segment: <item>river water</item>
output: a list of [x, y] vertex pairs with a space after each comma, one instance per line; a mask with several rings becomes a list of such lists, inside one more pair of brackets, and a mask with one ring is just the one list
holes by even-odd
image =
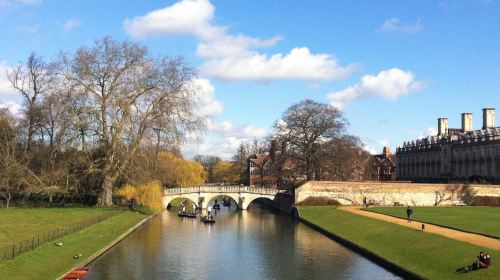
[[216, 213], [216, 224], [203, 224], [197, 219], [179, 218], [175, 209], [165, 211], [159, 215], [93, 262], [92, 279], [250, 279], [399, 279], [398, 277], [363, 257], [343, 247], [330, 239], [285, 215], [279, 214], [259, 204], [252, 203], [247, 211], [238, 211], [224, 207]]

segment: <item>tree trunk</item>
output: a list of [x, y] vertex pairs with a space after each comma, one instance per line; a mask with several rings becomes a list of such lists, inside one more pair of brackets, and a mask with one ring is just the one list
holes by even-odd
[[110, 171], [106, 171], [110, 169], [104, 169], [103, 176], [103, 181], [101, 187], [101, 192], [98, 198], [97, 206], [101, 207], [111, 206], [113, 205], [112, 201], [113, 185], [113, 176]]

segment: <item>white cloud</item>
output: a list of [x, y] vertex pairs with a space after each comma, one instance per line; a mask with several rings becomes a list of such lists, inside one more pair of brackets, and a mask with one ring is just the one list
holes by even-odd
[[124, 29], [134, 37], [185, 35], [195, 36], [199, 41], [196, 54], [205, 59], [205, 63], [201, 66], [201, 72], [223, 80], [241, 80], [270, 81], [280, 79], [301, 79], [310, 81], [340, 79], [349, 75], [356, 69], [356, 65], [341, 66], [336, 58], [329, 54], [314, 54], [306, 47], [293, 48], [289, 53], [278, 53], [269, 55], [258, 52], [254, 49], [271, 47], [281, 40], [281, 36], [277, 36], [267, 39], [260, 39], [240, 34], [236, 35], [229, 34], [227, 27], [214, 24], [214, 17], [215, 7], [207, 0], [183, 0], [170, 6], [150, 12], [146, 15], [124, 20]]
[[368, 152], [372, 155], [378, 154], [377, 150], [374, 148], [370, 146], [366, 145], [363, 148], [364, 150]]
[[390, 141], [386, 138], [385, 138], [378, 140], [378, 143], [383, 147], [388, 146], [390, 145]]
[[10, 68], [5, 61], [0, 61], [0, 96], [11, 95], [16, 95], [17, 93], [11, 84], [7, 77], [7, 72]]
[[22, 113], [22, 107], [18, 102], [12, 101], [7, 101], [9, 102], [0, 103], [0, 109], [2, 109], [7, 108], [10, 112], [11, 114], [15, 116], [20, 117]]
[[80, 26], [81, 22], [77, 19], [69, 19], [63, 23], [63, 29], [67, 31], [70, 31]]
[[371, 96], [377, 96], [382, 97], [387, 100], [395, 100], [400, 96], [419, 91], [425, 87], [425, 83], [421, 81], [417, 81], [414, 74], [409, 71], [405, 71], [398, 68], [392, 68], [392, 69], [381, 71], [376, 76], [372, 75], [366, 75], [362, 77], [360, 82], [343, 90], [327, 94], [327, 99], [330, 100], [332, 106], [342, 109], [354, 100]]
[[215, 93], [215, 89], [209, 80], [200, 78], [194, 80], [195, 91], [196, 93], [194, 97], [197, 104], [197, 114], [204, 117], [218, 115], [223, 113], [223, 103], [216, 99]]
[[412, 33], [416, 33], [422, 30], [423, 26], [420, 20], [415, 23], [401, 23], [399, 19], [397, 18], [392, 18], [385, 21], [382, 26], [377, 29], [380, 32], [389, 32], [406, 33], [408, 34]]
[[438, 133], [437, 129], [434, 127], [429, 127], [427, 131], [428, 132], [428, 136], [436, 136]]

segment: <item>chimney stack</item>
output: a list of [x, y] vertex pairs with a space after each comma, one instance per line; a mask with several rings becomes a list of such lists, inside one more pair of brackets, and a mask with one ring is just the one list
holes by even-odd
[[473, 130], [472, 127], [472, 113], [463, 113], [461, 114], [462, 118], [462, 132], [468, 132]]
[[390, 156], [391, 155], [390, 148], [388, 146], [384, 146], [383, 150], [383, 154], [385, 157], [386, 158]]
[[495, 108], [484, 108], [483, 111], [483, 125], [482, 129], [491, 128], [495, 128]]
[[448, 133], [448, 118], [438, 118], [438, 136], [446, 136]]

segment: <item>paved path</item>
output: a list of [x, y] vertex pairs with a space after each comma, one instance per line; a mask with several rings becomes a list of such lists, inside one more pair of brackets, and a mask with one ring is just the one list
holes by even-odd
[[[476, 245], [489, 248], [500, 251], [500, 240], [484, 236], [478, 234], [468, 233], [457, 230], [447, 228], [428, 224], [425, 224], [425, 231], [431, 233], [438, 234], [450, 238], [470, 243]], [[403, 226], [419, 230], [421, 229], [422, 222], [418, 222], [414, 221], [412, 223], [408, 223], [406, 219], [397, 218], [390, 216], [382, 214], [362, 210], [360, 206], [343, 206], [338, 209], [348, 212], [372, 218], [389, 222]]]

